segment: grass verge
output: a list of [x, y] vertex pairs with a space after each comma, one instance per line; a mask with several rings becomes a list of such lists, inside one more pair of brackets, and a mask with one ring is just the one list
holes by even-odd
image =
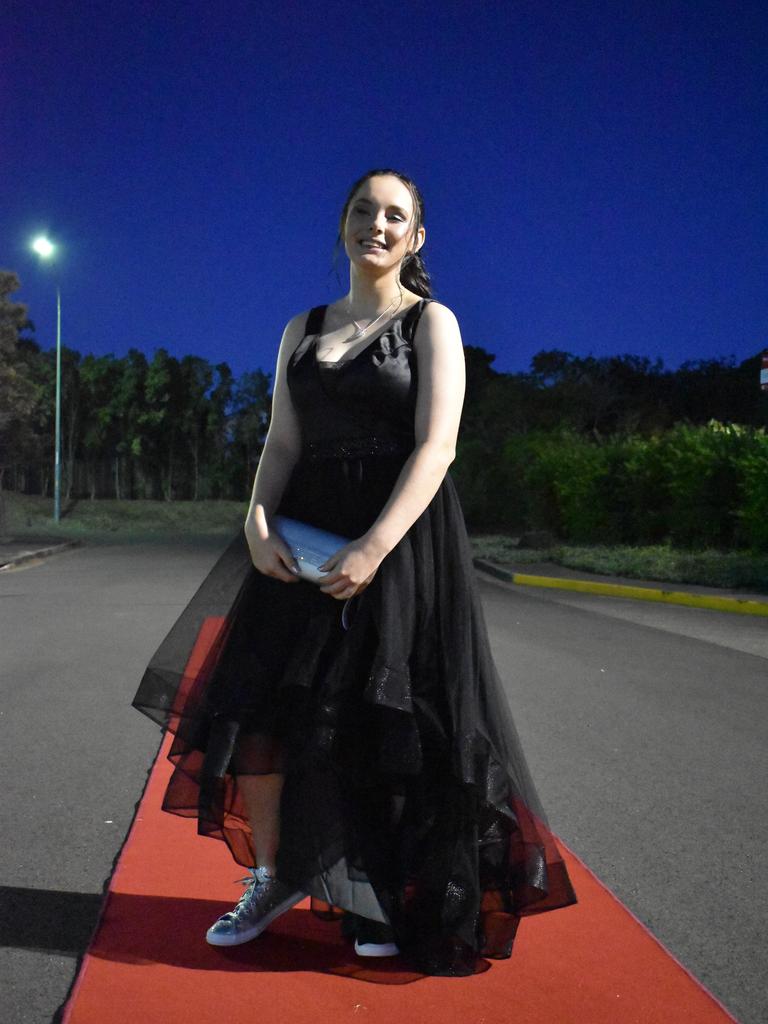
[[53, 499], [5, 491], [4, 495], [7, 515], [8, 534], [20, 542], [28, 538], [78, 539], [92, 543], [138, 543], [188, 541], [194, 538], [212, 538], [233, 536], [237, 529], [242, 527], [248, 508], [248, 502], [206, 500], [168, 502], [149, 500], [81, 499], [62, 501], [61, 518], [58, 524], [53, 521]]
[[739, 551], [724, 551], [716, 549], [694, 550], [679, 549], [667, 544], [641, 546], [619, 545], [603, 545], [583, 546], [562, 544], [546, 550], [517, 547], [514, 539], [504, 535], [479, 535], [471, 537], [474, 554], [505, 568], [518, 569], [532, 563], [548, 562], [581, 571], [645, 580], [746, 590], [768, 594], [768, 554]]
[[[140, 543], [185, 541], [231, 537], [242, 526], [248, 507], [247, 502], [209, 500], [168, 502], [145, 500], [80, 499], [62, 503], [62, 517], [59, 524], [53, 523], [53, 499], [5, 491], [4, 495], [8, 517], [9, 534], [21, 542], [27, 538], [78, 539], [92, 543]], [[519, 568], [532, 563], [550, 562], [577, 570], [639, 579], [751, 590], [768, 594], [768, 554], [717, 550], [692, 551], [674, 548], [670, 545], [638, 546], [589, 546], [563, 545], [548, 549], [518, 548], [514, 537], [494, 534], [471, 535], [474, 554], [504, 567]]]

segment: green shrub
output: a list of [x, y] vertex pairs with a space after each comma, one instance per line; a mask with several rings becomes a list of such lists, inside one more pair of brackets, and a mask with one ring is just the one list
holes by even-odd
[[468, 526], [473, 529], [488, 529], [515, 530], [521, 528], [524, 522], [524, 500], [521, 495], [519, 482], [510, 471], [504, 459], [500, 459], [498, 453], [489, 450], [486, 443], [478, 439], [459, 442], [456, 459], [451, 468], [451, 474], [455, 481]]
[[737, 539], [740, 543], [751, 547], [758, 551], [768, 551], [768, 436], [764, 428], [751, 431], [748, 445], [740, 455], [741, 487], [740, 506], [736, 513], [738, 521]]
[[609, 512], [606, 500], [610, 467], [607, 450], [603, 445], [594, 444], [575, 434], [562, 436], [561, 444], [550, 456], [554, 469], [554, 487], [557, 495], [564, 535], [575, 542], [590, 543], [605, 539], [611, 528]]
[[684, 547], [729, 547], [736, 542], [738, 520], [737, 513], [742, 494], [740, 458], [750, 444], [746, 428], [712, 421], [705, 426], [694, 427], [679, 423], [663, 435], [661, 457], [666, 469], [670, 499], [668, 514], [669, 536], [673, 542]]
[[521, 479], [526, 495], [526, 525], [527, 529], [548, 530], [559, 537], [563, 535], [564, 527], [556, 485], [556, 473], [558, 458], [559, 440], [557, 436], [546, 432], [533, 432], [526, 435], [516, 454], [517, 462], [521, 471]]
[[563, 430], [556, 433], [537, 433], [526, 436], [522, 444], [507, 443], [504, 450], [504, 460], [515, 460], [527, 491], [525, 503], [527, 526], [532, 529], [547, 529], [559, 536], [585, 542], [609, 539], [617, 532], [610, 514], [615, 502], [613, 491], [613, 475], [620, 451], [616, 444], [596, 445], [573, 431]]
[[473, 529], [497, 530], [511, 533], [531, 529], [549, 530], [564, 541], [587, 544], [674, 545], [681, 548], [712, 549], [749, 548], [757, 552], [768, 550], [768, 438], [765, 430], [711, 421], [703, 427], [679, 423], [666, 432], [650, 436], [617, 436], [595, 441], [570, 429], [513, 434], [495, 451], [488, 442], [474, 439], [461, 443], [455, 467], [466, 519]]
[[667, 537], [670, 501], [669, 480], [662, 454], [662, 440], [658, 435], [648, 438], [633, 436], [624, 439], [621, 445], [622, 457], [616, 471], [616, 491], [621, 510], [621, 535], [624, 542], [639, 544], [659, 544]]

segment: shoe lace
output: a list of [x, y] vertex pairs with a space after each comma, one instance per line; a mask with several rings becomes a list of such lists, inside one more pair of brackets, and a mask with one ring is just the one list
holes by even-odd
[[[235, 880], [235, 884], [239, 883], [245, 885], [248, 889], [252, 886], [256, 888], [273, 879], [273, 875], [263, 868], [248, 868], [249, 874], [243, 878]], [[243, 895], [247, 895], [247, 891]]]
[[240, 883], [247, 887], [241, 896], [236, 906], [222, 917], [229, 919], [237, 918], [238, 913], [246, 909], [250, 902], [251, 898], [264, 882], [270, 880], [272, 876], [266, 873], [264, 869], [254, 868], [248, 868], [249, 873], [246, 877], [236, 880], [234, 884]]
[[249, 873], [246, 877], [236, 880], [235, 884], [239, 883], [244, 884], [246, 888], [234, 908], [221, 916], [220, 921], [230, 924], [237, 921], [241, 916], [249, 911], [252, 898], [259, 888], [273, 877], [264, 868], [248, 868]]

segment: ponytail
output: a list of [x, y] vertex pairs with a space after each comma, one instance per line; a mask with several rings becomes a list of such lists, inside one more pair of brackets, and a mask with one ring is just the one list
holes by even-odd
[[400, 282], [408, 289], [426, 298], [432, 298], [432, 288], [430, 276], [419, 252], [407, 254], [403, 262], [400, 274]]

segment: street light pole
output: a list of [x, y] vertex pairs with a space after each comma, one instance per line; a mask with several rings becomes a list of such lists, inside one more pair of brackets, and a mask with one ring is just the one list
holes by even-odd
[[56, 384], [55, 431], [55, 462], [54, 485], [54, 521], [59, 524], [61, 509], [61, 303], [60, 288], [57, 283], [57, 329]]
[[[54, 502], [54, 521], [59, 524], [60, 518], [61, 464], [61, 303], [60, 288], [57, 283], [57, 314], [56, 369], [55, 426]], [[34, 239], [31, 247], [41, 259], [46, 260], [51, 258], [55, 251], [55, 247], [44, 235]]]

